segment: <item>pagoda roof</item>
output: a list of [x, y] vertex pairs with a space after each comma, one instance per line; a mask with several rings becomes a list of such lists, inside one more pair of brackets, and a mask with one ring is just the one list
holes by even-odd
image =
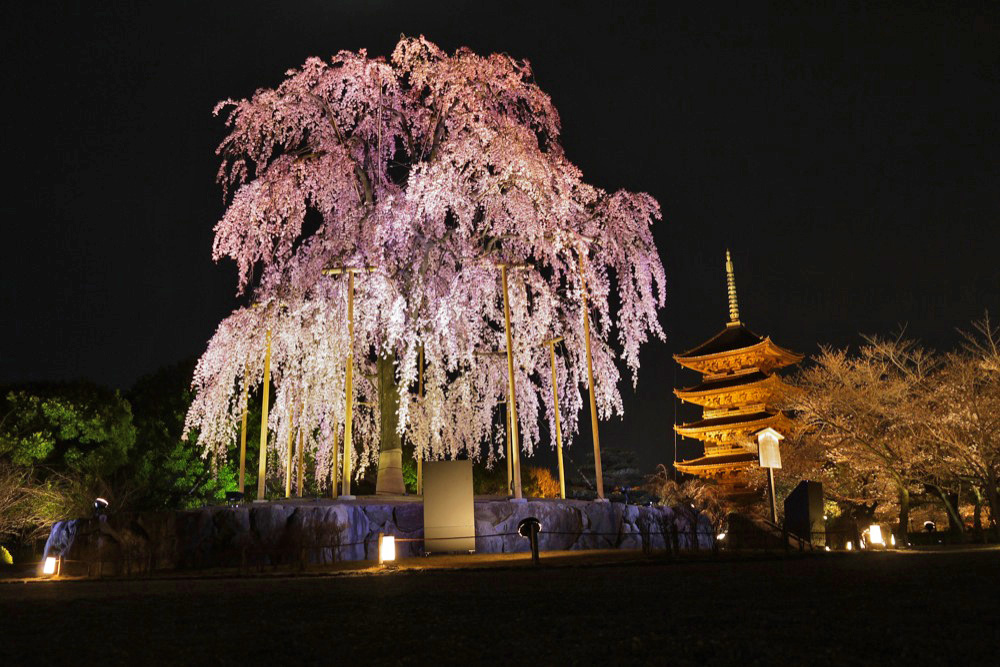
[[708, 356], [743, 349], [761, 343], [764, 339], [741, 324], [737, 324], [733, 326], [729, 326], [708, 340], [685, 352], [675, 355], [675, 359]]
[[746, 385], [750, 385], [765, 381], [773, 377], [772, 375], [758, 370], [750, 373], [735, 374], [712, 379], [707, 379], [697, 385], [687, 388], [674, 390], [676, 395], [685, 394], [706, 393]]
[[682, 472], [720, 470], [749, 466], [758, 462], [758, 456], [750, 452], [735, 452], [717, 456], [706, 455], [696, 459], [674, 463], [675, 467]]
[[685, 424], [676, 427], [679, 433], [692, 432], [700, 432], [717, 429], [720, 427], [755, 424], [757, 422], [763, 422], [776, 417], [781, 413], [765, 410], [752, 413], [745, 413], [729, 416], [711, 418]]
[[734, 323], [704, 343], [683, 353], [673, 355], [674, 359], [681, 365], [708, 375], [715, 375], [736, 370], [752, 368], [768, 371], [797, 363], [802, 360], [803, 356], [777, 345], [768, 337], [761, 337], [740, 324]]

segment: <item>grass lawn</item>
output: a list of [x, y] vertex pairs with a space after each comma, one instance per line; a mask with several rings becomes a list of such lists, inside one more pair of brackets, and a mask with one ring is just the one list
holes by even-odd
[[524, 560], [470, 561], [438, 561], [448, 569], [422, 567], [377, 573], [350, 571], [332, 575], [145, 579], [0, 584], [0, 662], [4, 664], [257, 664], [261, 663], [350, 664], [633, 664], [860, 664], [911, 663], [998, 664], [1000, 603], [1000, 550], [996, 548], [895, 553], [818, 554], [805, 557], [758, 557], [680, 560], [629, 558], [549, 559], [547, 567], [531, 568]]

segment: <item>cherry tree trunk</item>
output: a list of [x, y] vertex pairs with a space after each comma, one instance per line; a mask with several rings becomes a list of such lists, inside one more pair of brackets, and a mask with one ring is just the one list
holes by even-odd
[[951, 540], [956, 539], [960, 541], [964, 541], [964, 529], [962, 520], [957, 510], [958, 506], [958, 494], [952, 493], [948, 493], [936, 485], [931, 485], [930, 487], [941, 502], [948, 518], [948, 530]]
[[908, 489], [902, 487], [899, 491], [899, 523], [897, 529], [897, 542], [901, 547], [909, 543], [908, 535], [909, 515], [910, 505], [910, 494]]
[[991, 525], [992, 531], [995, 539], [1000, 541], [1000, 490], [998, 490], [998, 481], [995, 474], [988, 474], [986, 493], [990, 509]]
[[399, 395], [395, 377], [395, 355], [380, 355], [377, 361], [377, 372], [380, 424], [380, 449], [376, 488], [376, 494], [406, 494], [402, 471], [402, 443], [398, 428]]

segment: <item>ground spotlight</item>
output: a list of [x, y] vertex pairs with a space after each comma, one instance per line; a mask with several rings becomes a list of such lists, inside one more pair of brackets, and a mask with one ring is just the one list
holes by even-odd
[[529, 540], [532, 556], [533, 563], [537, 565], [539, 561], [539, 549], [538, 534], [541, 529], [541, 523], [536, 517], [528, 517], [519, 521], [518, 528], [518, 534], [523, 537]]
[[109, 502], [105, 499], [101, 497], [97, 497], [94, 502], [94, 507], [95, 517], [99, 517], [105, 515], [109, 506]]
[[43, 562], [42, 571], [42, 575], [47, 576], [55, 576], [58, 572], [58, 559], [52, 556], [47, 556]]
[[386, 535], [380, 533], [379, 538], [379, 544], [378, 548], [379, 552], [379, 565], [381, 566], [388, 562], [396, 561], [396, 555], [395, 540], [394, 536]]

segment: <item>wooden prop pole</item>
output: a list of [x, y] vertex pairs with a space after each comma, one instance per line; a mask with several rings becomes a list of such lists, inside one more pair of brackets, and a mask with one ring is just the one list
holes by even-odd
[[516, 408], [516, 391], [514, 370], [513, 349], [510, 320], [510, 313], [508, 293], [507, 264], [500, 265], [502, 282], [506, 338], [508, 369], [508, 398], [510, 431], [510, 454], [513, 476], [514, 495], [515, 499], [521, 499], [523, 496], [522, 492], [518, 437], [518, 420]]
[[245, 491], [246, 442], [247, 434], [248, 406], [248, 392], [249, 370], [248, 362], [245, 366], [243, 386], [243, 406], [244, 408], [241, 419], [240, 463], [239, 474], [239, 491], [242, 495]]
[[579, 267], [580, 273], [586, 358], [589, 387], [589, 397], [592, 425], [592, 432], [594, 451], [595, 474], [598, 499], [604, 500], [603, 475], [600, 448], [595, 390], [592, 363], [589, 316], [583, 258], [583, 253], [579, 252]]
[[554, 349], [555, 344], [562, 341], [564, 337], [558, 337], [545, 342], [549, 345], [552, 374], [552, 379], [554, 406], [555, 424], [557, 447], [557, 456], [560, 487], [560, 498], [565, 499], [566, 495], [561, 430], [558, 398], [556, 361]]
[[265, 500], [266, 465], [268, 434], [268, 420], [271, 348], [271, 332], [269, 328], [266, 333], [266, 347], [263, 386], [261, 427], [259, 451], [258, 479], [257, 500]]

